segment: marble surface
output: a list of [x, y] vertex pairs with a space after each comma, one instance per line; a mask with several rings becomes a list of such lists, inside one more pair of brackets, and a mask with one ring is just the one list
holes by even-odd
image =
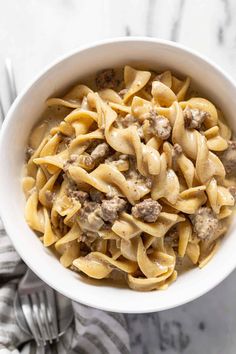
[[[0, 16], [0, 91], [3, 98], [5, 93], [4, 61], [7, 56], [12, 59], [15, 71], [18, 93], [45, 66], [62, 54], [74, 49], [80, 45], [99, 39], [118, 36], [143, 35], [168, 39], [182, 43], [199, 51], [215, 61], [236, 79], [236, 0], [88, 0], [0, 0], [1, 7]], [[174, 354], [178, 353], [195, 354], [236, 354], [236, 271], [220, 285], [209, 293], [199, 299], [178, 308], [163, 312], [143, 315], [127, 315], [131, 339], [134, 354], [154, 354], [161, 353]], [[8, 99], [5, 97], [5, 107]]]

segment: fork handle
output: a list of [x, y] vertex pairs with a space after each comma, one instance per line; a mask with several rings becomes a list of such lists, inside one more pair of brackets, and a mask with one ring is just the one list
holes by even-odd
[[[54, 347], [54, 343], [52, 344], [46, 344], [46, 346], [37, 346], [36, 353], [37, 354], [58, 354], [58, 353], [57, 349]], [[54, 350], [55, 348], [56, 350]]]

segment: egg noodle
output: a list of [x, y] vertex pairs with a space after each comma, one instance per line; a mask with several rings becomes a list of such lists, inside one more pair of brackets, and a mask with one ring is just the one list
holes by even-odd
[[33, 130], [30, 136], [22, 188], [26, 196], [25, 217], [29, 226], [38, 233], [44, 245], [51, 248], [59, 257], [62, 265], [94, 279], [113, 278], [120, 274], [130, 288], [143, 291], [167, 288], [176, 278], [179, 271], [196, 266], [202, 267], [209, 261], [219, 247], [219, 243], [228, 228], [228, 222], [235, 202], [232, 190], [235, 185], [234, 179], [226, 173], [223, 156], [229, 147], [231, 132], [224, 120], [222, 113], [207, 99], [199, 97], [190, 86], [190, 78], [180, 80], [169, 71], [158, 74], [151, 71], [137, 70], [126, 65], [119, 79], [114, 69], [104, 71], [96, 77], [93, 90], [82, 84], [76, 85], [63, 98], [50, 98], [47, 102], [48, 107], [41, 121]]

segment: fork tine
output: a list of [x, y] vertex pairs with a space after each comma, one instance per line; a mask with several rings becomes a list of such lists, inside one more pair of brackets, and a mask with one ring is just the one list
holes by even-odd
[[51, 341], [50, 342], [50, 343], [52, 342], [51, 337], [51, 333], [47, 317], [47, 313], [45, 303], [44, 291], [39, 293], [40, 309], [43, 323], [45, 324], [45, 328], [47, 335], [47, 340]]
[[35, 324], [34, 318], [33, 317], [33, 313], [31, 303], [28, 295], [22, 295], [20, 299], [22, 310], [26, 320], [27, 324], [33, 335], [38, 346], [41, 344], [39, 331]]
[[46, 295], [48, 312], [49, 317], [50, 315], [51, 325], [52, 329], [51, 329], [53, 333], [53, 337], [58, 340], [59, 340], [59, 335], [58, 337], [59, 330], [58, 332], [57, 314], [56, 303], [55, 298], [55, 294], [53, 290], [49, 288], [45, 290]]
[[12, 66], [12, 63], [10, 59], [8, 58], [6, 58], [5, 63], [5, 67], [7, 78], [8, 83], [9, 87], [10, 104], [12, 104], [15, 99], [17, 95], [17, 92], [16, 87], [14, 74]]
[[51, 342], [49, 343], [52, 343], [52, 339], [54, 338], [54, 329], [52, 325], [52, 320], [53, 322], [52, 318], [53, 318], [50, 306], [48, 302], [47, 294], [46, 294], [47, 292], [45, 291], [43, 292], [44, 296], [44, 301], [46, 305], [45, 307], [46, 311], [46, 322], [48, 323], [49, 333], [50, 331], [50, 336], [49, 341], [51, 338]]
[[34, 293], [30, 294], [31, 301], [33, 309], [33, 310], [38, 327], [40, 332], [43, 343], [43, 345], [46, 345], [47, 336], [44, 325], [44, 322], [40, 312], [40, 308], [39, 301], [37, 294], [38, 293]]

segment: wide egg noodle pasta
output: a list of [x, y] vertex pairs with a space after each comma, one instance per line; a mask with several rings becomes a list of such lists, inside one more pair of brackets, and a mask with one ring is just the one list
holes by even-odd
[[94, 278], [99, 279], [105, 278], [112, 270], [112, 266], [127, 273], [134, 273], [137, 269], [138, 266], [136, 262], [134, 262], [127, 260], [118, 261], [99, 252], [91, 252], [88, 256], [84, 257], [80, 257], [73, 262], [73, 265], [82, 270], [86, 274]]
[[50, 178], [44, 185], [40, 190], [39, 193], [39, 200], [42, 205], [49, 208], [50, 204], [46, 196], [46, 193], [51, 192], [52, 192], [54, 185], [57, 179], [60, 172], [60, 171], [51, 176]]
[[[104, 73], [91, 85], [78, 84], [62, 97], [52, 97], [47, 100], [48, 112], [44, 121], [34, 128], [29, 140], [30, 156], [25, 165], [25, 175], [23, 179], [23, 190], [26, 197], [25, 218], [29, 226], [38, 233], [44, 245], [51, 248], [58, 256], [62, 265], [94, 279], [114, 278], [118, 272], [132, 289], [140, 291], [165, 290], [177, 277], [177, 272], [186, 261], [201, 268], [214, 256], [227, 229], [235, 201], [229, 187], [235, 187], [236, 183], [226, 175], [224, 164], [219, 155], [230, 147], [229, 141], [232, 137], [232, 133], [219, 109], [207, 99], [193, 96], [189, 77], [179, 79], [169, 69], [160, 74], [127, 66], [122, 71], [110, 70]], [[200, 239], [192, 220], [202, 207], [211, 210], [218, 223], [218, 229], [209, 237]], [[157, 217], [149, 220], [133, 213], [133, 208], [144, 205], [150, 201], [160, 208]], [[186, 109], [195, 114], [205, 111], [205, 117], [201, 127], [187, 128], [185, 119]], [[151, 125], [151, 119], [160, 119], [160, 115], [170, 127], [170, 136], [166, 140]], [[111, 204], [111, 213], [117, 200], [125, 204], [124, 208], [105, 218], [102, 209], [104, 201]], [[85, 228], [83, 213], [87, 221], [99, 222], [97, 228]], [[149, 218], [155, 209], [144, 209]], [[97, 148], [98, 158], [93, 156]]]
[[189, 214], [194, 214], [200, 207], [206, 203], [207, 199], [205, 192], [204, 192], [206, 188], [205, 186], [202, 186], [198, 187], [190, 188], [180, 193], [177, 200], [175, 204], [172, 204], [165, 200], [165, 204], [166, 203], [170, 205], [174, 208], [184, 213]]
[[[102, 100], [109, 102], [110, 104], [114, 103], [118, 105], [122, 105], [123, 103], [122, 99], [121, 98], [117, 92], [111, 89], [102, 89], [104, 90], [100, 90], [98, 93]], [[126, 107], [128, 106], [123, 106]]]
[[173, 104], [173, 111], [175, 112], [175, 116], [173, 124], [172, 139], [173, 143], [178, 143], [182, 148], [187, 157], [189, 157], [192, 159], [196, 159], [198, 150], [197, 147], [197, 136], [198, 132], [195, 129], [193, 130], [186, 129], [184, 121], [183, 112], [180, 106], [180, 105], [175, 102]]
[[225, 139], [220, 135], [220, 131], [218, 126], [215, 126], [205, 131], [204, 134], [207, 139], [207, 145], [209, 150], [216, 151], [223, 151], [227, 149], [228, 148], [228, 144], [226, 139]]
[[154, 178], [152, 188], [151, 194], [153, 199], [157, 200], [164, 197], [165, 198], [171, 203], [174, 204], [176, 203], [179, 193], [180, 189], [178, 177], [172, 169], [168, 169], [167, 164], [166, 154], [164, 153], [163, 152], [160, 158], [160, 173]]
[[145, 116], [147, 112], [154, 108], [154, 107], [153, 103], [149, 101], [144, 99], [137, 96], [134, 96], [132, 100], [131, 107], [131, 112], [139, 121], [143, 121], [145, 120]]
[[188, 187], [190, 188], [192, 187], [194, 182], [194, 178], [196, 177], [195, 168], [193, 162], [189, 159], [182, 153], [177, 159], [177, 164], [179, 169], [182, 173], [184, 177]]
[[124, 71], [124, 79], [127, 90], [128, 90], [124, 97], [123, 101], [126, 103], [133, 95], [139, 91], [146, 85], [149, 80], [151, 76], [151, 73], [147, 71], [143, 71], [137, 70], [134, 69], [129, 66], [125, 66]]
[[64, 96], [63, 99], [59, 98], [51, 98], [47, 100], [47, 104], [48, 106], [57, 105], [61, 105], [70, 108], [77, 108], [81, 106], [82, 100], [83, 97], [89, 95], [87, 94], [93, 91], [86, 86], [84, 85], [77, 85]]
[[234, 204], [234, 199], [232, 195], [229, 191], [228, 189], [223, 186], [219, 186], [216, 179], [212, 178], [208, 185], [206, 189], [206, 194], [207, 192], [209, 202], [213, 211], [217, 214], [219, 214], [221, 210], [222, 207], [227, 206], [231, 206], [231, 208]]
[[130, 203], [134, 204], [135, 200], [137, 200], [138, 196], [134, 189], [132, 190], [130, 186], [121, 172], [120, 172], [114, 167], [110, 165], [102, 164], [97, 167], [94, 171], [89, 174], [85, 170], [80, 167], [69, 167], [69, 173], [72, 179], [79, 182], [84, 182], [92, 186], [102, 192], [107, 194], [110, 190], [114, 188], [120, 192], [120, 194], [126, 196]]
[[105, 102], [101, 103], [101, 108], [103, 113], [99, 113], [105, 118], [102, 118], [106, 121], [105, 130], [105, 136], [106, 140], [113, 149], [122, 153], [130, 155], [135, 155], [137, 160], [137, 167], [139, 171], [142, 175], [147, 176], [147, 174], [155, 175], [159, 173], [160, 169], [160, 156], [159, 152], [150, 146], [142, 144], [138, 135], [137, 128], [134, 126], [124, 129], [114, 127], [113, 124], [116, 121], [117, 115]]
[[43, 233], [44, 231], [44, 219], [38, 210], [38, 192], [35, 190], [34, 190], [27, 200], [25, 208], [25, 218], [28, 224], [32, 229]]
[[79, 257], [80, 253], [80, 243], [77, 241], [80, 241], [82, 232], [77, 224], [73, 224], [73, 225], [69, 232], [57, 241], [54, 246], [55, 246], [56, 251], [60, 254], [60, 262], [64, 265], [62, 266], [68, 267], [72, 265], [73, 261]]
[[120, 246], [120, 250], [122, 255], [127, 259], [133, 261], [137, 261], [137, 254], [139, 239], [139, 235], [129, 240], [121, 239]]
[[225, 170], [223, 165], [219, 158], [215, 155], [209, 151], [205, 137], [200, 134], [199, 133], [197, 139], [198, 149], [196, 163], [196, 173], [198, 177], [199, 180], [204, 184], [208, 182], [213, 176], [225, 177]]
[[[135, 234], [135, 230], [140, 230], [138, 231], [144, 232], [155, 237], [160, 237], [164, 236], [171, 227], [175, 224], [185, 219], [177, 214], [166, 213], [162, 212], [156, 223], [146, 223], [141, 221], [126, 213], [122, 213], [121, 218], [116, 221], [112, 227], [112, 230], [117, 233], [121, 238], [123, 233], [125, 239], [128, 234], [128, 239]], [[126, 224], [126, 229], [123, 229], [121, 225], [125, 220]], [[132, 232], [130, 236], [128, 229], [131, 223], [131, 228]]]
[[31, 191], [35, 185], [35, 179], [33, 177], [27, 176], [29, 177], [24, 177], [22, 183], [22, 188], [24, 193], [26, 197], [26, 200], [30, 194]]
[[157, 262], [155, 262], [151, 261], [147, 254], [141, 238], [139, 240], [137, 254], [137, 262], [141, 271], [146, 277], [147, 278], [155, 278], [167, 272], [168, 271], [168, 267], [164, 265], [162, 265]]
[[154, 101], [155, 102], [160, 106], [168, 107], [172, 105], [176, 100], [177, 102], [177, 98], [174, 92], [167, 86], [161, 82], [159, 81], [154, 81], [152, 84], [152, 94]]
[[186, 219], [185, 221], [178, 224], [179, 232], [179, 239], [178, 250], [178, 254], [180, 257], [184, 257], [184, 255], [185, 255], [189, 240], [190, 240], [192, 233], [192, 228], [189, 221]]

